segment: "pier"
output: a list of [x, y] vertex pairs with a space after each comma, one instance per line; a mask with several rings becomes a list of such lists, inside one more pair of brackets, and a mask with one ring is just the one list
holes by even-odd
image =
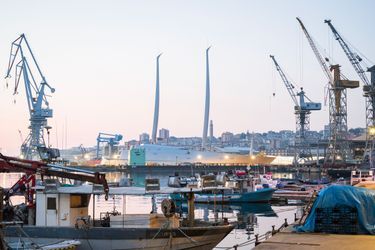
[[348, 249], [356, 249], [367, 250], [374, 249], [374, 236], [370, 235], [346, 235], [330, 234], [308, 233], [295, 233], [291, 231], [293, 224], [283, 231], [262, 242], [254, 248], [257, 250], [275, 249], [277, 250], [292, 249], [341, 249], [343, 250]]

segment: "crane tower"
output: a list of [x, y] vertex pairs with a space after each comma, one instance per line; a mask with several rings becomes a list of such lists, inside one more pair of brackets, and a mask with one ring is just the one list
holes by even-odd
[[[312, 156], [310, 147], [310, 143], [307, 137], [307, 132], [310, 128], [310, 117], [311, 111], [321, 110], [321, 103], [316, 103], [311, 101], [305, 94], [302, 88], [300, 92], [296, 92], [294, 85], [289, 81], [273, 55], [270, 56], [274, 63], [277, 71], [279, 72], [280, 76], [288, 91], [294, 103], [294, 112], [296, 116], [296, 124], [295, 147], [295, 158], [294, 163], [297, 164], [301, 160], [310, 161], [312, 160]], [[305, 102], [305, 97], [310, 101], [311, 102]], [[297, 96], [299, 97], [299, 101], [297, 100]]]
[[27, 137], [23, 142], [21, 146], [21, 157], [28, 159], [40, 159], [40, 149], [46, 149], [46, 144], [44, 138], [44, 129], [48, 131], [51, 127], [47, 126], [47, 118], [53, 118], [53, 110], [49, 106], [46, 92], [47, 88], [52, 94], [56, 90], [48, 84], [40, 68], [24, 34], [22, 34], [12, 43], [6, 77], [10, 79], [12, 70], [15, 75], [15, 80], [14, 95], [18, 94], [19, 84], [22, 78], [24, 83], [30, 119], [29, 133]]
[[369, 160], [371, 168], [374, 167], [373, 159], [372, 155], [374, 150], [375, 134], [375, 71], [375, 65], [366, 70], [371, 73], [371, 82], [368, 78], [362, 65], [363, 61], [361, 57], [353, 50], [337, 31], [333, 25], [332, 26], [331, 20], [326, 20], [323, 22], [327, 23], [336, 39], [339, 43], [359, 77], [364, 84], [363, 89], [364, 95], [366, 99], [366, 146], [363, 159], [368, 152], [369, 156]]
[[[297, 16], [297, 19], [319, 63], [329, 82], [328, 92], [329, 98], [329, 126], [330, 130], [328, 148], [325, 158], [325, 164], [334, 166], [335, 165], [341, 164], [351, 159], [351, 155], [348, 141], [347, 112], [347, 88], [355, 88], [359, 87], [359, 82], [346, 79], [341, 73], [339, 65], [332, 65], [328, 66], [329, 60], [328, 58], [323, 59], [313, 39], [308, 32], [301, 20]], [[333, 74], [330, 72], [333, 71]]]

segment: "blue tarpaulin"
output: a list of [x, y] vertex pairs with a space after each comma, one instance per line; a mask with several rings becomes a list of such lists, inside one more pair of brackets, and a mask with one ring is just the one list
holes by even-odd
[[371, 190], [369, 189], [356, 187], [339, 185], [333, 185], [321, 190], [313, 205], [311, 211], [306, 220], [304, 225], [295, 227], [296, 232], [315, 232], [317, 214], [317, 210], [329, 207], [336, 207], [345, 206], [354, 207], [357, 209], [358, 217], [357, 221], [358, 223], [358, 234], [370, 234], [375, 235], [375, 190]]

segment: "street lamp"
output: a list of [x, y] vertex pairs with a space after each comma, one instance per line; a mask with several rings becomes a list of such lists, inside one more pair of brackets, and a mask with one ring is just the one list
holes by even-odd
[[368, 133], [370, 136], [374, 136], [375, 134], [375, 126], [369, 126], [368, 129]]

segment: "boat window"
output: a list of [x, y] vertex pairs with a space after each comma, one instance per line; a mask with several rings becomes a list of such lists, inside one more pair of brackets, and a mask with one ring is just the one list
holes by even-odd
[[56, 198], [52, 197], [47, 197], [47, 209], [50, 210], [56, 210]]
[[88, 207], [89, 200], [89, 196], [85, 194], [75, 194], [70, 196], [70, 208], [75, 208]]

